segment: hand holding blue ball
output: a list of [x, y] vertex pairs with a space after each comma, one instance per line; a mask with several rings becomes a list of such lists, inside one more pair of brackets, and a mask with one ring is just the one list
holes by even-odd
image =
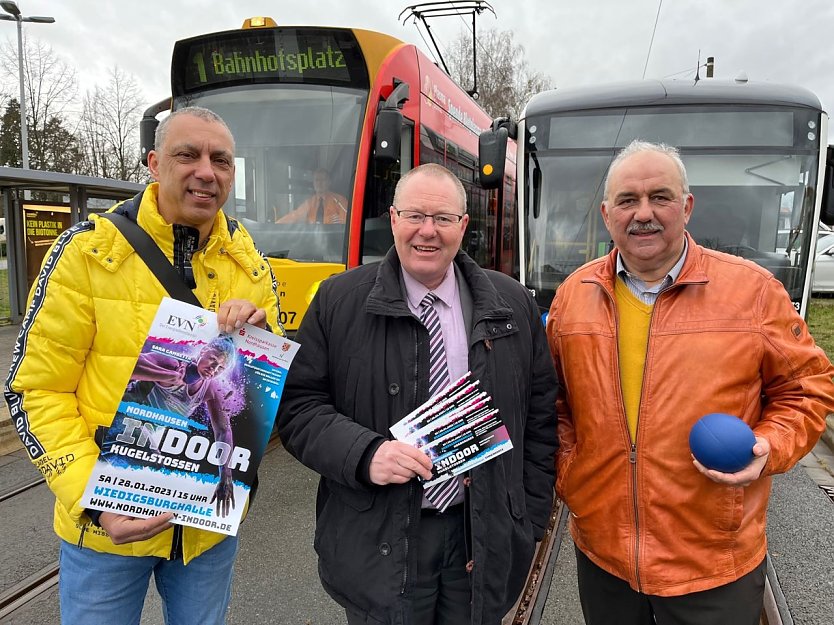
[[711, 413], [704, 416], [695, 423], [690, 432], [689, 443], [693, 455], [704, 467], [726, 473], [735, 473], [745, 468], [754, 458], [753, 447], [757, 441], [750, 427], [738, 417], [723, 413]]

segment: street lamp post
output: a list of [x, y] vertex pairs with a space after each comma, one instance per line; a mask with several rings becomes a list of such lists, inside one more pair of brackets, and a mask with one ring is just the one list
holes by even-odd
[[17, 22], [18, 53], [20, 100], [20, 116], [22, 163], [23, 169], [29, 169], [28, 131], [26, 119], [26, 110], [24, 76], [23, 40], [22, 35], [22, 22], [45, 23], [54, 23], [55, 18], [46, 16], [23, 16], [14, 0], [0, 0], [0, 6], [8, 15], [0, 14], [0, 20]]

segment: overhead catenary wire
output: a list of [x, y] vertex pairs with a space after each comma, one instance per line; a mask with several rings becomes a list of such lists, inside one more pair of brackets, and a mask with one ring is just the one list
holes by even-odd
[[[691, 67], [686, 69], [682, 70], [663, 76], [663, 79], [670, 78], [683, 74], [687, 74], [692, 72]], [[700, 64], [699, 63], [698, 68], [703, 68], [707, 66], [707, 62]]]
[[659, 0], [658, 8], [654, 25], [651, 38], [643, 71], [642, 78], [645, 79], [647, 69], [651, 53], [654, 40], [663, 2], [663, 0]]
[[[428, 21], [429, 18], [436, 17], [458, 16], [466, 25], [465, 15], [473, 15], [472, 31], [475, 47], [484, 53], [491, 62], [495, 62], [488, 50], [478, 41], [475, 31], [474, 17], [486, 10], [492, 12], [495, 16], [495, 11], [486, 0], [443, 0], [445, 1], [426, 2], [406, 7], [400, 14], [400, 18], [409, 12], [421, 38], [437, 64], [449, 73], [443, 57], [447, 54], [447, 48], [441, 45], [432, 34]], [[431, 46], [424, 35], [417, 21], [421, 21], [431, 40]]]
[[[413, 23], [419, 35], [423, 41], [425, 47], [434, 60], [435, 65], [442, 65], [441, 61], [437, 57], [434, 50], [434, 47], [429, 44], [422, 32], [418, 24], [418, 20], [416, 16], [413, 19]], [[444, 51], [439, 49], [441, 47], [439, 43], [437, 44], [438, 52], [442, 55]]]

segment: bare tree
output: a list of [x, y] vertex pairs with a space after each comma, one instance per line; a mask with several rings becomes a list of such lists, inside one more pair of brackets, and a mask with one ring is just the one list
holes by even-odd
[[[480, 30], [477, 37], [477, 81], [478, 103], [493, 117], [512, 115], [516, 120], [528, 99], [537, 92], [551, 88], [551, 82], [549, 78], [530, 69], [525, 59], [523, 46], [515, 41], [511, 31], [501, 31], [494, 29]], [[473, 52], [471, 31], [462, 30], [443, 55], [453, 79], [468, 90], [473, 89]]]
[[78, 134], [83, 154], [83, 171], [90, 175], [140, 182], [143, 174], [139, 160], [138, 125], [143, 108], [140, 91], [134, 77], [113, 66], [108, 83], [104, 88], [98, 86], [85, 96]]
[[[66, 148], [66, 122], [77, 92], [76, 72], [45, 43], [24, 36], [24, 87], [26, 98], [26, 112], [30, 161], [31, 168], [45, 170], [56, 166], [55, 157], [60, 149]], [[9, 77], [18, 77], [18, 64], [17, 47], [8, 40], [0, 46], [0, 63], [4, 76], [4, 82], [8, 83]], [[49, 145], [49, 140], [57, 140], [61, 145]], [[62, 167], [66, 166], [67, 160], [61, 156]]]

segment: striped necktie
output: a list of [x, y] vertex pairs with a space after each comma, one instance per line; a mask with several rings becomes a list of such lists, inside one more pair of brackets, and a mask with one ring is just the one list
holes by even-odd
[[[429, 374], [429, 382], [430, 396], [434, 396], [441, 390], [449, 385], [450, 381], [442, 332], [439, 316], [434, 307], [434, 303], [438, 298], [434, 293], [428, 292], [421, 302], [420, 320], [428, 331], [430, 339]], [[458, 495], [460, 486], [457, 476], [423, 490], [427, 500], [442, 513]]]

